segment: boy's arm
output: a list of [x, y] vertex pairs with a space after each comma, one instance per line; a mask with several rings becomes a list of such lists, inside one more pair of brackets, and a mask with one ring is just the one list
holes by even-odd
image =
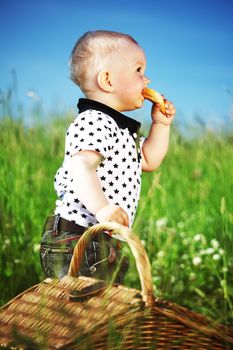
[[176, 112], [174, 105], [170, 101], [165, 100], [166, 116], [160, 112], [159, 104], [154, 104], [152, 107], [152, 122], [148, 136], [145, 140], [142, 147], [142, 171], [152, 171], [156, 169], [160, 165], [164, 158], [167, 152], [169, 143], [170, 129], [170, 125], [173, 119]]
[[116, 205], [109, 203], [102, 189], [100, 181], [96, 172], [97, 167], [103, 159], [102, 155], [95, 151], [81, 151], [71, 157], [70, 164], [70, 171], [73, 182], [74, 190], [77, 195], [78, 199], [82, 202], [89, 211], [94, 214], [99, 222], [108, 221], [113, 221], [123, 225], [128, 226], [129, 222], [127, 213], [120, 207]]

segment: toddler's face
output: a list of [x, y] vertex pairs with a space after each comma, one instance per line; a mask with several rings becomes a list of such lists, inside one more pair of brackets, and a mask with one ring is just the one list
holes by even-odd
[[133, 43], [129, 42], [125, 42], [122, 46], [118, 51], [114, 57], [115, 59], [112, 65], [112, 69], [113, 79], [115, 90], [115, 96], [118, 101], [118, 111], [128, 111], [136, 109], [142, 107], [144, 99], [142, 95], [142, 89], [149, 83], [149, 79], [144, 76], [145, 71], [146, 67], [146, 60], [145, 55], [142, 49], [137, 45]]

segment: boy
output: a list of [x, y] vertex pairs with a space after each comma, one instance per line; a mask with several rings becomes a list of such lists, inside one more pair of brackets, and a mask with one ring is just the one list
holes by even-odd
[[[63, 164], [55, 176], [55, 188], [59, 197], [56, 204], [55, 216], [49, 217], [45, 226], [41, 248], [41, 260], [46, 276], [51, 277], [61, 277], [67, 273], [72, 254], [72, 241], [76, 241], [87, 228], [99, 222], [113, 221], [126, 226], [132, 226], [140, 194], [141, 171], [152, 171], [159, 166], [167, 152], [168, 147], [170, 126], [175, 114], [175, 108], [171, 102], [165, 100], [166, 116], [160, 112], [159, 105], [154, 104], [151, 113], [152, 123], [147, 139], [139, 138], [140, 123], [122, 114], [125, 111], [131, 111], [142, 107], [144, 101], [142, 91], [150, 81], [144, 74], [146, 67], [146, 59], [143, 51], [135, 40], [128, 35], [109, 31], [86, 32], [77, 42], [72, 52], [70, 63], [72, 80], [80, 87], [86, 98], [80, 99], [78, 103], [79, 115], [70, 126], [66, 136], [65, 155]], [[80, 274], [108, 279], [113, 272], [120, 256], [118, 244], [105, 233], [101, 241], [97, 240], [90, 243], [85, 255], [85, 259]], [[122, 283], [124, 273], [127, 268], [127, 262], [124, 258], [116, 280]], [[102, 253], [102, 246], [106, 251]]]

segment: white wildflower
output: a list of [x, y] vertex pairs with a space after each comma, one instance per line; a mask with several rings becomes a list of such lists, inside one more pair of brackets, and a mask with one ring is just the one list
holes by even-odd
[[174, 283], [176, 280], [175, 276], [171, 276], [171, 283]]
[[186, 234], [184, 234], [186, 233], [182, 231], [181, 233], [180, 231], [180, 237], [183, 238], [184, 238]]
[[219, 247], [219, 243], [216, 239], [212, 239], [210, 243], [211, 243], [212, 247], [216, 249], [217, 248]]
[[192, 281], [195, 280], [196, 276], [197, 275], [193, 272], [192, 271], [189, 275], [189, 279]]
[[40, 244], [34, 244], [33, 246], [33, 250], [35, 253], [39, 252], [40, 248]]
[[202, 261], [201, 257], [197, 256], [195, 257], [194, 257], [192, 261], [194, 266], [196, 266], [200, 265]]
[[200, 256], [201, 255], [205, 255], [206, 254], [206, 250], [202, 249], [199, 251]]
[[185, 245], [188, 245], [190, 243], [190, 239], [189, 238], [185, 238], [183, 241], [184, 246]]
[[14, 259], [14, 263], [17, 264], [21, 263], [20, 262], [20, 259]]
[[196, 234], [194, 237], [194, 241], [198, 242], [202, 242], [204, 245], [206, 243], [206, 239], [204, 235], [200, 233]]
[[212, 259], [216, 261], [220, 260], [220, 255], [216, 253], [217, 254], [214, 254], [212, 258], [214, 258]]
[[10, 245], [10, 239], [5, 239], [4, 242], [5, 247], [6, 246]]
[[157, 254], [158, 258], [160, 258], [164, 257], [165, 254], [164, 251], [160, 250]]
[[165, 226], [166, 226], [168, 221], [166, 217], [161, 217], [163, 218], [159, 218], [156, 222], [157, 223], [155, 223], [157, 228], [159, 229]]
[[219, 250], [219, 254], [222, 255], [224, 255], [225, 252], [224, 249], [220, 248]]
[[184, 222], [178, 222], [177, 227], [181, 229], [185, 226]]
[[209, 255], [214, 253], [214, 249], [212, 248], [208, 248], [204, 251], [207, 252], [205, 253]]
[[226, 280], [224, 279], [220, 281], [220, 284], [222, 288], [225, 288], [227, 284]]
[[153, 282], [155, 283], [160, 281], [160, 277], [156, 276], [154, 277], [153, 278]]
[[181, 269], [184, 269], [185, 268], [185, 264], [181, 263], [180, 266]]
[[181, 258], [184, 260], [187, 260], [189, 257], [189, 255], [187, 254], [183, 254]]
[[146, 246], [146, 244], [145, 240], [141, 240], [142, 245], [145, 246]]

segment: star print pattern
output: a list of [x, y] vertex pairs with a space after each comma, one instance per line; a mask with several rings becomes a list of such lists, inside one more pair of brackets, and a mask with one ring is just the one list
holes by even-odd
[[[128, 128], [121, 129], [113, 118], [107, 114], [97, 110], [89, 109], [80, 114], [70, 126], [66, 135], [65, 156], [63, 164], [58, 170], [56, 174], [54, 183], [55, 189], [59, 198], [56, 202], [56, 207], [55, 214], [59, 214], [64, 218], [86, 227], [91, 226], [97, 223], [95, 216], [87, 210], [77, 197], [72, 186], [73, 179], [69, 177], [69, 160], [71, 156], [80, 151], [85, 150], [94, 150], [102, 154], [104, 158], [96, 170], [100, 180], [102, 188], [110, 203], [119, 205], [127, 212], [131, 227], [135, 215], [140, 194], [141, 180], [141, 163], [140, 148], [135, 147], [135, 137], [129, 132]], [[144, 141], [142, 137], [141, 143]]]

